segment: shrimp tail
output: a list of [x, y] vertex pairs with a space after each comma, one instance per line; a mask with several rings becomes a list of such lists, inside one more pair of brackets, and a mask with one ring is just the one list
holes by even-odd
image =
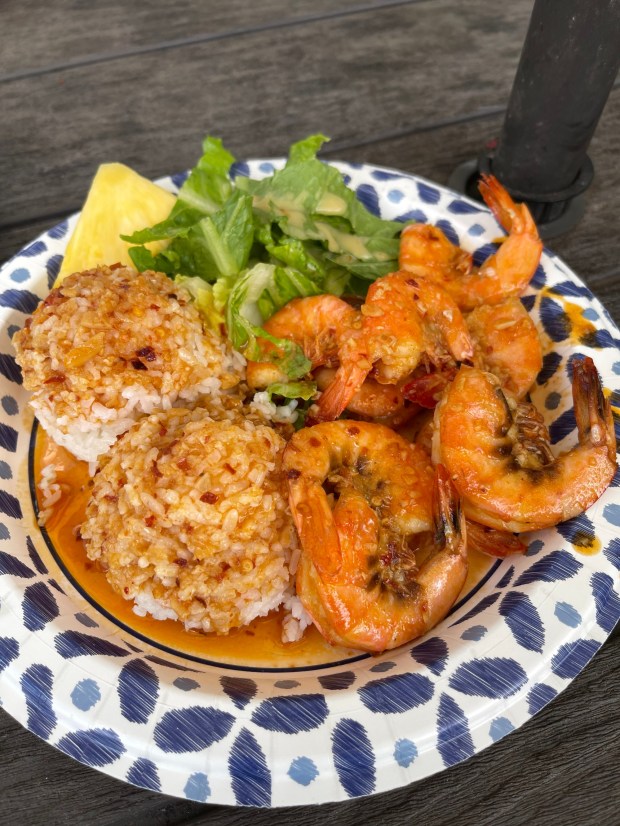
[[434, 553], [424, 562], [417, 576], [417, 583], [422, 589], [422, 612], [424, 619], [424, 630], [428, 630], [445, 617], [457, 598], [465, 582], [468, 569], [465, 519], [461, 507], [460, 499], [453, 483], [445, 467], [439, 463], [436, 469], [433, 503], [433, 510], [435, 533]]
[[456, 368], [449, 367], [444, 370], [439, 370], [417, 376], [408, 381], [402, 388], [402, 396], [409, 401], [414, 402], [421, 407], [428, 409], [434, 409], [446, 388], [453, 379], [456, 374]]
[[465, 518], [462, 512], [460, 499], [455, 487], [444, 465], [438, 464], [436, 470], [436, 482], [433, 501], [433, 512], [435, 531], [435, 541], [438, 548], [444, 549], [453, 554], [463, 555], [466, 542], [466, 527]]
[[[524, 227], [534, 223], [527, 207], [523, 204], [516, 204], [495, 176], [482, 173], [479, 185], [479, 190], [486, 204], [492, 211], [496, 219], [507, 233], [511, 232], [515, 223], [522, 223]], [[517, 227], [518, 231], [522, 231], [521, 227]]]
[[527, 544], [522, 541], [518, 535], [510, 532], [498, 530], [467, 520], [467, 539], [468, 551], [473, 550], [480, 553], [497, 558], [504, 558], [516, 554], [524, 554], [527, 550]]
[[311, 423], [332, 421], [338, 418], [361, 387], [371, 369], [371, 363], [362, 357], [358, 363], [347, 365], [341, 364], [330, 384], [322, 394], [317, 404], [318, 408], [318, 413], [311, 417]]
[[614, 423], [610, 404], [604, 395], [599, 375], [593, 361], [590, 357], [586, 357], [581, 360], [575, 360], [573, 364], [573, 380], [572, 385], [574, 409], [580, 443], [590, 442], [596, 447], [607, 445], [610, 460], [615, 463], [616, 457], [616, 443]]

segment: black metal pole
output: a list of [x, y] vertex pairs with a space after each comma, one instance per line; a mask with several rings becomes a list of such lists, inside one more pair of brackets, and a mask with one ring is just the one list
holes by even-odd
[[586, 153], [620, 66], [620, 0], [536, 0], [511, 94], [503, 127], [496, 152], [481, 156], [478, 162], [478, 171], [491, 170], [517, 199], [527, 201], [546, 238], [565, 231], [581, 217], [582, 208], [571, 208], [571, 202], [588, 187], [593, 175], [592, 165]]

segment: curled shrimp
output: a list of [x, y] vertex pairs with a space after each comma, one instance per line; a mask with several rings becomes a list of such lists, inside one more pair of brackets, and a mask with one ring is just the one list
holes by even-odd
[[499, 379], [503, 389], [519, 400], [525, 396], [532, 386], [542, 366], [543, 359], [541, 343], [537, 328], [519, 298], [512, 298], [494, 306], [481, 305], [466, 316], [466, 321], [474, 346], [474, 366], [492, 373]]
[[[451, 483], [442, 467], [434, 473], [426, 453], [382, 425], [341, 420], [303, 429], [294, 435], [284, 452], [283, 469], [288, 480], [290, 504], [302, 547], [297, 574], [297, 594], [327, 641], [371, 651], [382, 651], [404, 643], [426, 632], [445, 616], [462, 589], [467, 573], [466, 539], [458, 501]], [[421, 564], [415, 557], [427, 553]]]
[[611, 482], [616, 469], [616, 442], [610, 404], [605, 400], [597, 371], [591, 358], [573, 361], [573, 398], [579, 444], [556, 458], [551, 451], [548, 432], [541, 416], [531, 404], [518, 403], [503, 393], [496, 377], [475, 368], [462, 367], [435, 410], [433, 445], [433, 460], [445, 465], [463, 501], [463, 507], [467, 517], [489, 527], [512, 532], [521, 532], [546, 528], [582, 513], [596, 501]]
[[[383, 385], [368, 377], [347, 404], [347, 412], [368, 420], [373, 420], [391, 427], [398, 427], [411, 419], [418, 412], [419, 408], [407, 402], [403, 396], [398, 385]], [[324, 391], [332, 383], [336, 372], [334, 368], [322, 367], [313, 372], [313, 376], [319, 391]]]
[[416, 367], [424, 354], [436, 366], [452, 359], [458, 362], [469, 360], [473, 354], [472, 344], [462, 315], [449, 294], [438, 285], [424, 278], [416, 277], [405, 271], [398, 271], [375, 281], [368, 290], [366, 301], [361, 310], [363, 318], [362, 328], [375, 378], [381, 383], [394, 384], [408, 376]]
[[376, 280], [370, 287], [360, 312], [362, 317], [361, 329], [352, 340], [351, 361], [357, 370], [340, 373], [323, 394], [319, 402], [323, 420], [332, 420], [340, 415], [372, 368], [372, 377], [381, 384], [396, 385], [411, 373], [423, 358], [438, 366], [447, 362], [469, 360], [473, 354], [473, 347], [462, 315], [452, 298], [441, 286], [421, 277], [416, 277], [404, 271], [397, 271]]
[[[361, 318], [359, 312], [342, 299], [330, 294], [293, 299], [267, 320], [264, 325], [265, 330], [273, 336], [294, 341], [301, 346], [313, 369], [323, 366], [336, 369], [318, 403], [315, 421], [336, 418], [341, 414], [355, 394], [361, 387], [371, 367], [365, 356], [361, 335]], [[274, 363], [248, 361], [246, 376], [250, 388], [261, 389], [273, 383], [287, 381], [289, 377]], [[269, 342], [262, 342], [266, 353], [278, 348]]]
[[[542, 366], [542, 348], [540, 338], [535, 325], [519, 299], [513, 298], [496, 305], [481, 305], [464, 317], [474, 346], [473, 366], [492, 373], [499, 379], [503, 389], [518, 400], [523, 399], [532, 386]], [[439, 400], [446, 388], [456, 375], [456, 369], [452, 364], [440, 370], [419, 370], [403, 387], [403, 394], [405, 398], [427, 408], [433, 408]]]
[[504, 558], [517, 554], [524, 554], [527, 550], [527, 546], [520, 538], [518, 534], [497, 530], [477, 523], [467, 518], [466, 522], [467, 530], [467, 542], [468, 552], [473, 551], [497, 558]]
[[484, 200], [508, 235], [503, 241], [498, 251], [490, 256], [479, 268], [474, 267], [471, 255], [453, 245], [439, 228], [421, 224], [409, 224], [402, 230], [399, 260], [399, 266], [403, 269], [435, 280], [442, 284], [463, 311], [469, 311], [482, 304], [496, 304], [507, 298], [520, 295], [525, 289], [535, 272], [540, 260], [542, 245], [534, 220], [525, 204], [517, 204], [494, 176], [483, 174], [479, 187]]
[[[313, 368], [323, 365], [335, 366], [340, 363], [344, 337], [350, 326], [358, 316], [357, 311], [344, 301], [333, 295], [322, 295], [293, 299], [268, 319], [263, 325], [265, 330], [273, 336], [294, 341], [301, 346], [307, 359], [311, 362]], [[285, 381], [289, 378], [274, 363], [249, 361], [247, 367], [246, 378], [251, 388], [261, 389], [276, 381]], [[276, 345], [266, 341], [260, 341], [266, 354], [277, 349]]]

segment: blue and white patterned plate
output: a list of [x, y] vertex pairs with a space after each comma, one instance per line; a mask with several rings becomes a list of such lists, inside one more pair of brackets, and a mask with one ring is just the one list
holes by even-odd
[[[162, 652], [116, 628], [74, 589], [50, 554], [34, 519], [28, 476], [28, 452], [32, 423], [9, 339], [53, 284], [77, 215], [39, 237], [1, 269], [0, 278], [0, 695], [4, 709], [38, 736], [79, 761], [135, 785], [176, 796], [222, 804], [277, 806], [342, 800], [400, 787], [462, 761], [520, 726], [567, 686], [605, 641], [619, 617], [620, 507], [619, 478], [585, 515], [531, 537], [527, 555], [498, 562], [478, 590], [422, 640], [378, 657], [363, 656], [334, 666], [277, 672], [201, 663]], [[546, 353], [533, 396], [546, 417], [558, 451], [576, 441], [568, 371], [574, 354], [591, 354], [613, 397], [620, 380], [620, 334], [600, 302], [558, 258], [546, 250], [524, 301], [541, 330]], [[498, 227], [487, 209], [419, 178], [383, 168], [339, 163], [338, 167], [366, 206], [387, 218], [435, 222], [455, 241], [476, 253], [477, 264], [489, 254]], [[237, 174], [268, 175], [276, 161], [255, 161], [237, 166]], [[176, 175], [159, 183], [174, 191], [184, 178]]]

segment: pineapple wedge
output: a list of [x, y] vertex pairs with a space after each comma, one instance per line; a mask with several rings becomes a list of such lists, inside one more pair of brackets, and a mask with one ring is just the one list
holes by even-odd
[[[128, 252], [130, 244], [120, 239], [121, 234], [129, 234], [164, 220], [172, 209], [177, 196], [162, 189], [123, 164], [111, 163], [100, 165], [92, 183], [85, 203], [72, 236], [68, 244], [55, 286], [68, 274], [105, 264], [109, 265], [119, 262], [125, 265], [133, 265]], [[160, 251], [168, 242], [162, 241], [146, 245], [154, 254]]]

